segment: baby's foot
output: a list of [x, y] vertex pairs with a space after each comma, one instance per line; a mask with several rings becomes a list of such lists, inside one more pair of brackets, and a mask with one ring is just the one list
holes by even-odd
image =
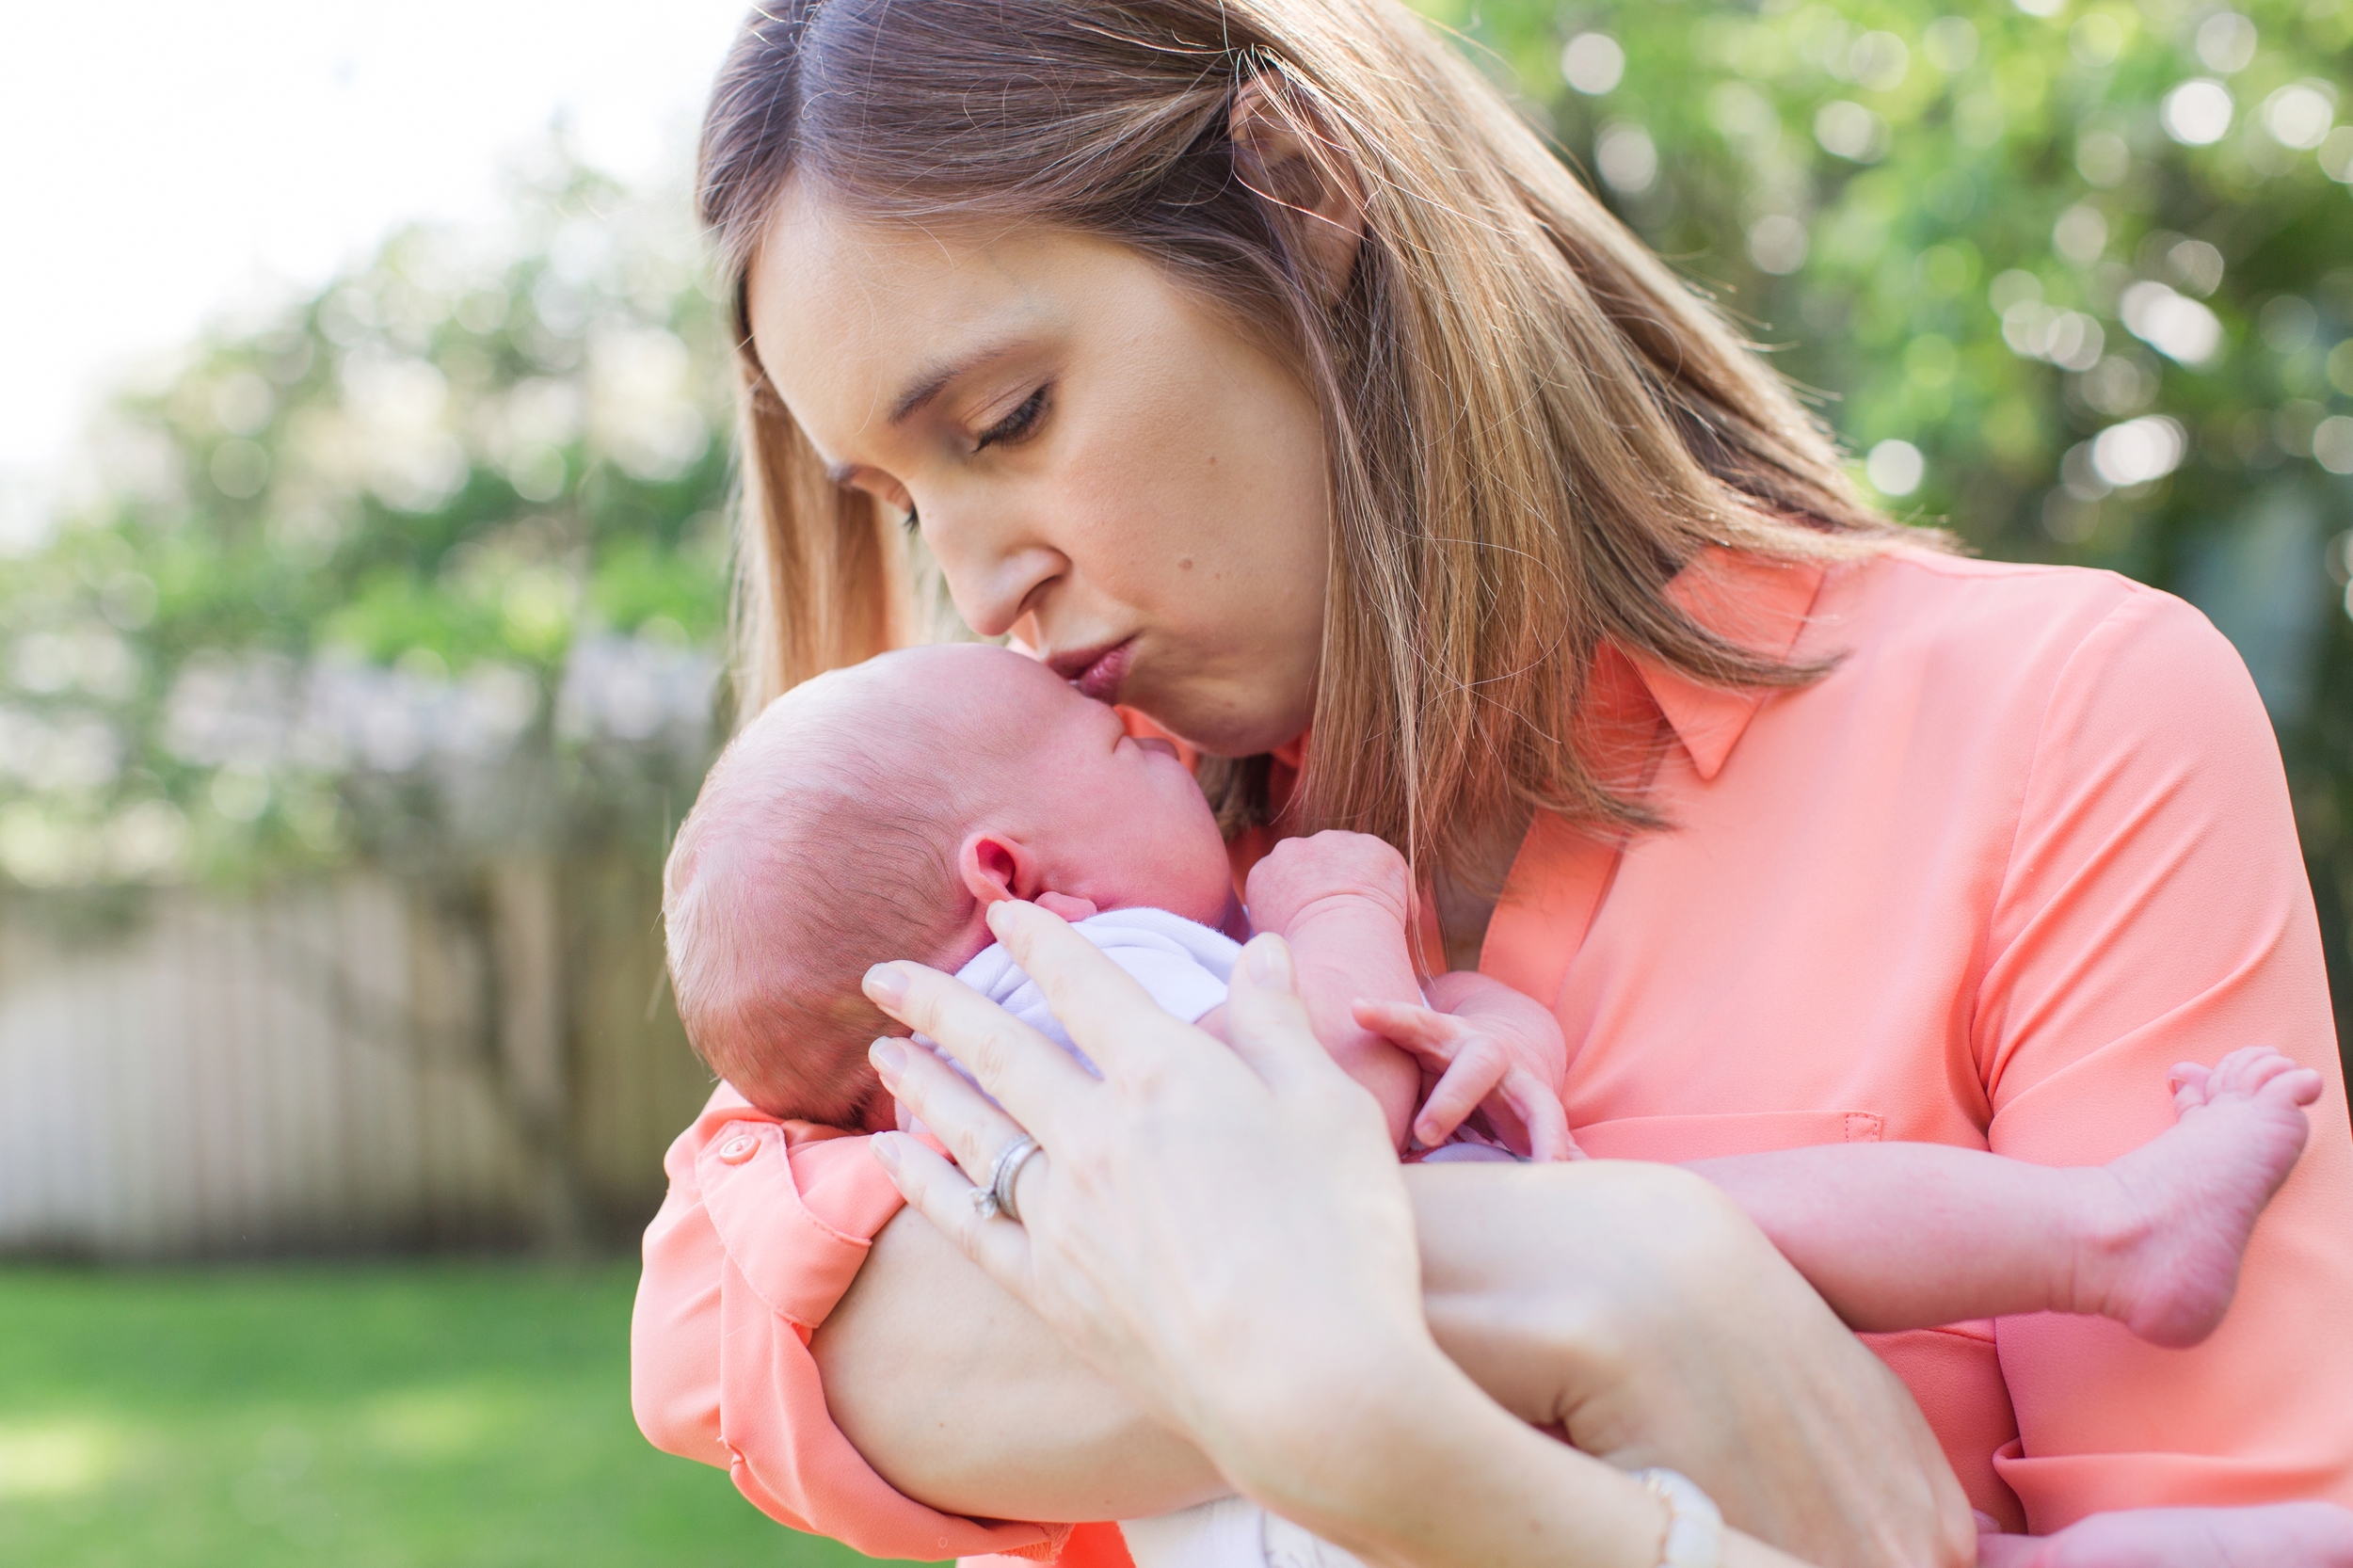
[[2234, 1293], [2240, 1260], [2257, 1218], [2300, 1155], [2310, 1129], [2302, 1108], [2319, 1097], [2322, 1076], [2265, 1046], [2233, 1051], [2212, 1069], [2187, 1063], [2173, 1068], [2177, 1126], [2105, 1168], [2121, 1194], [2121, 1224], [2105, 1242], [2101, 1309], [2153, 1343], [2175, 1348], [2198, 1344], [2217, 1327]]

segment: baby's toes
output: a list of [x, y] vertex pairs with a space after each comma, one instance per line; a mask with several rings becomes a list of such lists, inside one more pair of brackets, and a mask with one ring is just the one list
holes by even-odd
[[2318, 1099], [2326, 1082], [2317, 1070], [2294, 1066], [2291, 1062], [2288, 1070], [2274, 1076], [2262, 1086], [2261, 1097], [2297, 1107], [2309, 1106]]
[[2209, 1086], [2209, 1099], [2219, 1096], [2252, 1096], [2281, 1075], [2297, 1071], [2297, 1063], [2273, 1048], [2259, 1045], [2232, 1052], [2217, 1064]]
[[2261, 1065], [2267, 1057], [2278, 1054], [2266, 1047], [2247, 1047], [2229, 1052], [2215, 1064], [2208, 1076], [2206, 1094], [2208, 1100], [2248, 1094], [2253, 1083], [2260, 1081]]

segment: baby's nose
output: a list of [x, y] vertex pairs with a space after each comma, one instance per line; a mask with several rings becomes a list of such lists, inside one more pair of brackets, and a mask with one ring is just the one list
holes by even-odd
[[1157, 737], [1135, 737], [1139, 745], [1172, 758], [1177, 758], [1179, 754], [1175, 744], [1168, 740]]

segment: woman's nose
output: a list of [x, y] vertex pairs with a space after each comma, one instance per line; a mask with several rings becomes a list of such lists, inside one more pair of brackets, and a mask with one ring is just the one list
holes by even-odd
[[1058, 552], [1038, 544], [1015, 544], [988, 537], [992, 530], [965, 526], [962, 520], [936, 519], [925, 513], [925, 536], [942, 571], [957, 613], [977, 635], [1003, 635], [1032, 607], [1038, 590], [1065, 570], [1067, 563]]

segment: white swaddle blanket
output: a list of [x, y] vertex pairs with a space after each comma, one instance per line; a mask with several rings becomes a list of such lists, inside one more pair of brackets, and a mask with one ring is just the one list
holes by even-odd
[[[1102, 912], [1073, 923], [1076, 929], [1139, 982], [1163, 1010], [1184, 1022], [1193, 1022], [1225, 1002], [1241, 945], [1223, 934], [1167, 911], [1148, 907]], [[1000, 944], [991, 944], [958, 971], [956, 978], [1060, 1044], [1093, 1070], [1093, 1066], [1050, 1012], [1040, 990]]]
[[[1138, 1568], [1363, 1568], [1357, 1558], [1242, 1498], [1225, 1498], [1152, 1518], [1122, 1522], [1121, 1529]], [[1193, 1022], [1224, 1002], [1241, 945], [1220, 933], [1166, 911], [1140, 908], [1105, 912], [1073, 923], [1078, 930], [1139, 982], [1165, 1011], [1186, 1022]], [[958, 971], [956, 978], [1051, 1038], [1094, 1070], [1048, 1007], [1038, 987], [1000, 946], [993, 944]]]

